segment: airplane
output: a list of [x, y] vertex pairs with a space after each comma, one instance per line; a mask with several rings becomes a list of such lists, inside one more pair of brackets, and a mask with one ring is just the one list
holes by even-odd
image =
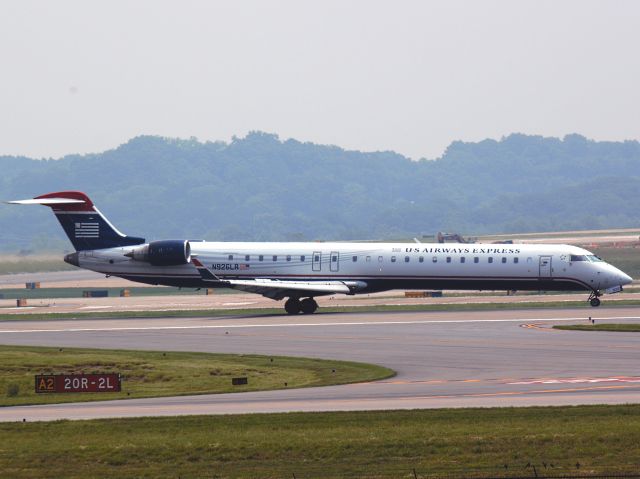
[[26, 205], [36, 204], [50, 207], [76, 250], [63, 258], [65, 262], [78, 267], [147, 284], [195, 288], [228, 288], [259, 294], [275, 300], [287, 299], [283, 307], [288, 314], [314, 313], [318, 307], [315, 297], [334, 294], [357, 295], [396, 289], [511, 290], [554, 291], [588, 291], [591, 306], [599, 306], [602, 294], [618, 293], [633, 280], [630, 276], [584, 249], [574, 246], [558, 244], [486, 244], [306, 242], [212, 242], [188, 239], [147, 241], [143, 238], [125, 235], [109, 222], [84, 192], [62, 191], [7, 203]]

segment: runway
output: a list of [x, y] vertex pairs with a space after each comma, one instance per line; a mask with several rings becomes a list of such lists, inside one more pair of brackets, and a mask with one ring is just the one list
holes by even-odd
[[307, 316], [264, 315], [199, 318], [169, 318], [0, 322], [0, 344], [10, 344], [133, 349], [243, 353], [331, 358], [381, 364], [397, 371], [397, 377], [373, 383], [292, 390], [113, 401], [59, 405], [0, 408], [0, 421], [79, 419], [117, 417], [266, 412], [355, 410], [585, 404], [610, 404], [636, 402], [640, 399], [640, 333], [598, 333], [552, 330], [552, 324], [586, 322], [589, 314], [598, 323], [640, 321], [640, 308], [602, 308], [595, 309], [552, 309], [458, 312], [330, 313]]

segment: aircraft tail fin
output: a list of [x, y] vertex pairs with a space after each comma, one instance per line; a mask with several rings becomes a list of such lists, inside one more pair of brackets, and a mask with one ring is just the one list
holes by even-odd
[[134, 245], [145, 243], [145, 238], [127, 236], [117, 230], [95, 206], [86, 194], [78, 191], [65, 191], [45, 194], [32, 199], [9, 201], [10, 204], [38, 204], [50, 207], [60, 223], [76, 251], [110, 248], [114, 247]]

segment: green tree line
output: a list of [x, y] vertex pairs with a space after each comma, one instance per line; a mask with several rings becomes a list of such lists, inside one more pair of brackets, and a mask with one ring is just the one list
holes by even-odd
[[[70, 155], [56, 160], [1, 156], [0, 198], [5, 200], [31, 197], [58, 190], [84, 190], [121, 231], [150, 239], [173, 238], [201, 238], [209, 240], [323, 240], [386, 239], [449, 231], [471, 234], [640, 226], [640, 211], [635, 204], [640, 187], [640, 145], [637, 141], [596, 142], [574, 134], [561, 139], [514, 134], [497, 141], [453, 142], [440, 158], [415, 161], [393, 152], [363, 152], [291, 140], [284, 141], [272, 134], [253, 132], [242, 138], [235, 138], [230, 142], [201, 142], [140, 135], [115, 149], [98, 154]], [[0, 207], [0, 238], [2, 250], [20, 249], [32, 243], [69, 246], [53, 215], [41, 207], [4, 207]]]

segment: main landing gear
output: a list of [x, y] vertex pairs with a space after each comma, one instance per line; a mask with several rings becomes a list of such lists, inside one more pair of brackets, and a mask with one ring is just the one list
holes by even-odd
[[592, 292], [589, 297], [588, 302], [589, 300], [591, 307], [596, 307], [600, 306], [601, 302], [599, 298], [600, 295], [601, 297], [601, 293], [597, 291], [592, 291]]
[[301, 300], [297, 298], [292, 297], [287, 300], [284, 305], [285, 311], [289, 314], [297, 314], [301, 312], [304, 314], [312, 314], [317, 310], [318, 306], [317, 302], [312, 298], [306, 298]]

